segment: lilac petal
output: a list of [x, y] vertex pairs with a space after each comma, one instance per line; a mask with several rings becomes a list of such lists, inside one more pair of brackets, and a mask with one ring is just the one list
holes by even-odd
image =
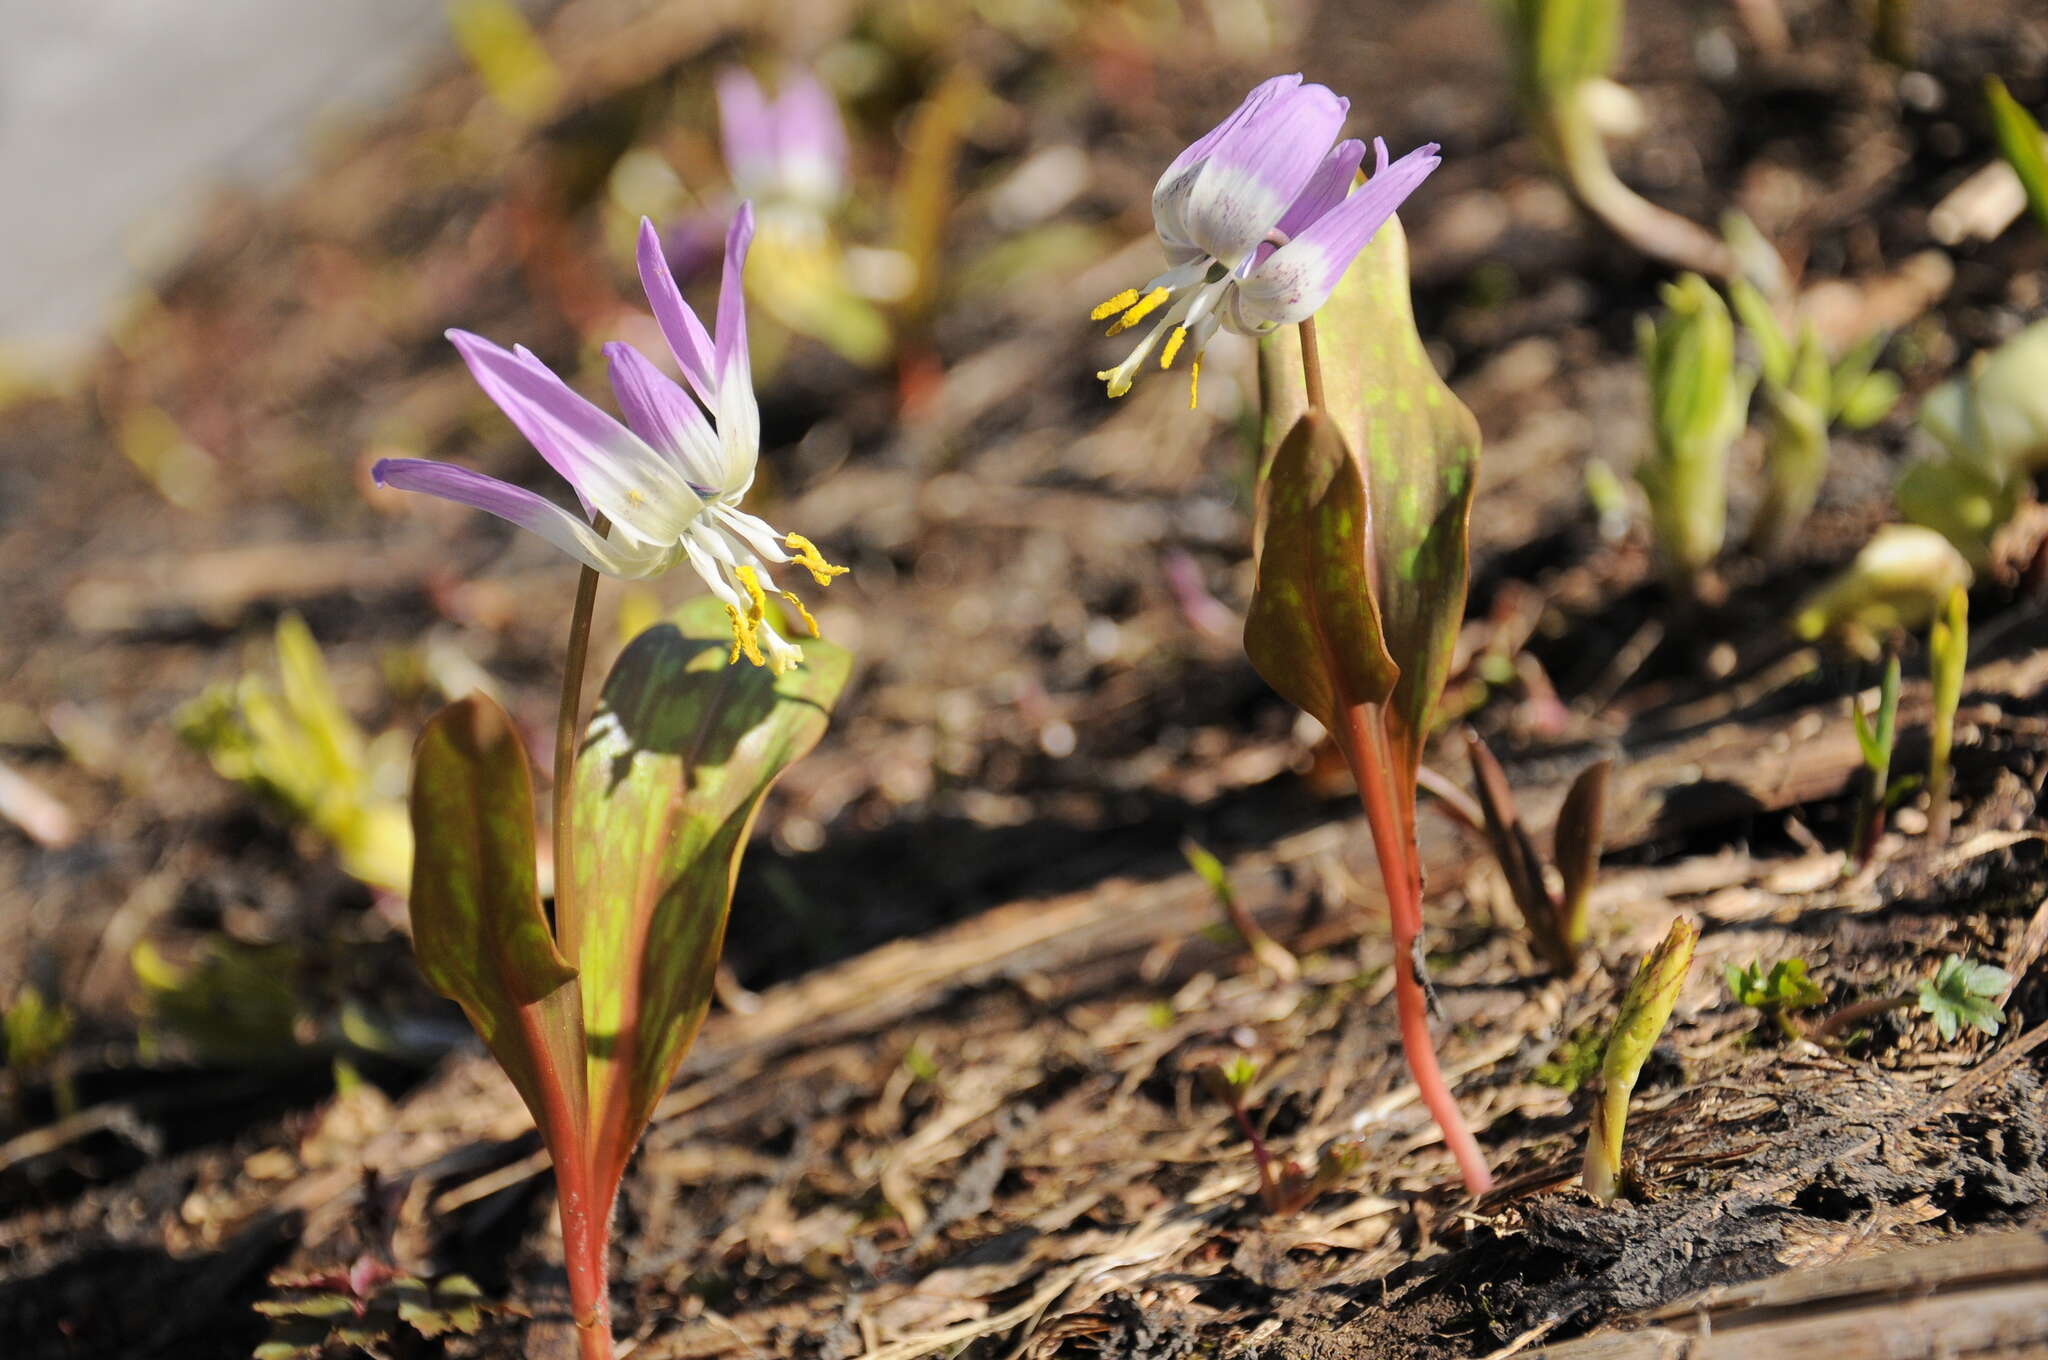
[[486, 392], [590, 505], [603, 512], [627, 535], [649, 542], [674, 542], [704, 504], [675, 467], [632, 432], [572, 390], [530, 354], [516, 355], [466, 332], [448, 332]]
[[710, 421], [693, 398], [629, 343], [613, 342], [604, 346], [612, 386], [629, 428], [673, 462], [700, 496], [711, 496], [719, 467], [719, 443]]
[[1344, 200], [1351, 188], [1365, 151], [1364, 143], [1355, 139], [1347, 139], [1332, 149], [1277, 225], [1277, 230], [1289, 240]]
[[739, 495], [751, 483], [758, 455], [759, 413], [753, 389], [745, 312], [743, 273], [754, 230], [752, 203], [741, 203], [729, 229], [717, 316], [716, 367], [718, 384], [717, 421], [722, 453], [722, 475], [717, 489], [724, 495]]
[[643, 217], [637, 248], [638, 270], [645, 295], [685, 379], [708, 407], [715, 403], [715, 381], [712, 374], [713, 346], [711, 338], [679, 291], [663, 251], [659, 234], [649, 219]]
[[1299, 73], [1272, 77], [1255, 87], [1233, 112], [1177, 155], [1157, 182], [1153, 194], [1153, 212], [1161, 233], [1171, 244], [1187, 244], [1183, 214], [1187, 194], [1210, 150], [1239, 124], [1255, 114], [1274, 99], [1300, 85], [1303, 77]]
[[786, 193], [823, 207], [836, 203], [843, 191], [848, 152], [847, 138], [836, 102], [823, 85], [806, 73], [797, 72], [786, 79], [774, 110], [779, 179]]
[[1348, 102], [1321, 85], [1307, 85], [1272, 101], [1219, 138], [1187, 193], [1183, 217], [1188, 240], [1225, 264], [1235, 268], [1262, 241], [1300, 195], [1327, 156], [1348, 110]]
[[1428, 144], [1394, 162], [1276, 251], [1238, 285], [1235, 307], [1237, 321], [1252, 329], [1301, 321], [1323, 305], [1349, 266], [1383, 224], [1440, 162], [1436, 144]]
[[593, 527], [565, 509], [528, 490], [466, 468], [439, 462], [414, 459], [383, 459], [372, 466], [372, 476], [377, 485], [430, 495], [482, 510], [536, 534], [584, 564], [608, 574], [630, 578], [652, 575], [661, 570], [665, 553], [660, 547], [609, 543]]
[[736, 184], [749, 187], [773, 181], [777, 156], [776, 117], [760, 86], [749, 72], [739, 67], [728, 67], [717, 74], [716, 89], [722, 146], [727, 169]]

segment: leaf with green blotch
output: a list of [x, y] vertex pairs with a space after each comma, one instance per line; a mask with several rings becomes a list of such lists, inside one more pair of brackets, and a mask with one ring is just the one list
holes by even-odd
[[1245, 648], [1256, 670], [1276, 691], [1337, 733], [1354, 706], [1383, 703], [1394, 690], [1398, 673], [1384, 641], [1368, 572], [1364, 483], [1356, 462], [1332, 419], [1321, 413], [1302, 414], [1273, 457], [1266, 481], [1262, 541], [1245, 628]]
[[[1371, 585], [1386, 652], [1399, 672], [1384, 719], [1403, 787], [1412, 787], [1421, 746], [1448, 675], [1465, 604], [1468, 575], [1468, 524], [1480, 446], [1478, 422], [1437, 374], [1417, 331], [1410, 297], [1407, 246], [1398, 218], [1390, 218], [1352, 265], [1315, 319], [1326, 398], [1337, 427], [1358, 459], [1365, 483]], [[1261, 344], [1261, 376], [1269, 448], [1306, 408], [1298, 327], [1282, 327]]]
[[458, 1003], [527, 1104], [551, 1149], [580, 1146], [584, 1117], [583, 1032], [576, 973], [557, 948], [536, 891], [534, 813], [526, 752], [509, 718], [492, 699], [474, 694], [441, 710], [427, 725], [416, 746], [411, 808], [416, 845], [410, 907], [416, 957], [430, 985]]
[[785, 768], [817, 743], [850, 670], [849, 653], [826, 642], [806, 641], [804, 663], [778, 677], [762, 667], [728, 663], [731, 625], [718, 601], [706, 596], [634, 639], [610, 673], [578, 757], [572, 806], [576, 848], [570, 877], [575, 912], [565, 919], [561, 947], [581, 970], [597, 1175], [616, 1177], [684, 1055], [707, 1011], [738, 865], [763, 796]]
[[2048, 230], [2048, 143], [2039, 124], [2011, 95], [1998, 76], [1986, 76], [1984, 84], [1986, 99], [2001, 152], [2018, 176], [2033, 214], [2043, 230]]

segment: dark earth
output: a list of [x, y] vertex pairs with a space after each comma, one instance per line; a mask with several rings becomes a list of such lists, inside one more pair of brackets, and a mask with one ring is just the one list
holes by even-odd
[[[1994, 153], [1978, 86], [1995, 72], [2030, 109], [2048, 107], [2048, 13], [2032, 0], [1927, 0], [1910, 73], [1876, 59], [1860, 6], [1784, 0], [1790, 48], [1764, 53], [1733, 4], [1635, 4], [1618, 70], [1648, 116], [1616, 166], [1647, 197], [1703, 223], [1738, 205], [1836, 305], [1886, 328], [1908, 399], [1874, 430], [1837, 437], [1819, 510], [1788, 556], [1724, 560], [1719, 599], [1679, 606], [1657, 575], [1643, 529], [1605, 535], [1582, 489], [1592, 459], [1627, 474], [1648, 438], [1632, 326], [1669, 274], [1580, 218], [1521, 129], [1493, 21], [1480, 1], [1229, 4], [749, 5], [566, 0], [541, 28], [566, 94], [547, 117], [519, 120], [453, 67], [327, 150], [301, 189], [218, 204], [203, 241], [68, 388], [11, 394], [0, 443], [0, 758], [70, 807], [83, 834], [51, 849], [0, 823], [0, 1000], [31, 982], [76, 1016], [53, 1067], [0, 1073], [0, 1350], [12, 1358], [246, 1356], [269, 1326], [254, 1306], [371, 1251], [420, 1276], [468, 1275], [488, 1304], [473, 1335], [392, 1334], [373, 1354], [548, 1357], [571, 1347], [550, 1181], [518, 1099], [410, 962], [402, 906], [347, 877], [323, 842], [217, 775], [171, 720], [205, 686], [267, 667], [277, 618], [301, 613], [367, 731], [417, 732], [453, 655], [491, 678], [539, 751], [552, 715], [574, 570], [493, 520], [367, 489], [376, 456], [442, 456], [541, 485], [545, 468], [476, 390], [439, 332], [459, 324], [578, 371], [640, 308], [607, 189], [622, 154], [651, 149], [712, 200], [720, 188], [709, 76], [729, 60], [821, 56], [849, 89], [859, 180], [847, 234], [890, 242], [908, 211], [889, 192], [921, 102], [949, 78], [976, 88], [940, 239], [938, 301], [903, 324], [899, 362], [870, 371], [764, 324], [762, 510], [852, 566], [819, 618], [859, 659], [829, 735], [771, 795], [736, 890], [722, 1000], [634, 1163], [614, 1236], [614, 1305], [632, 1356], [1473, 1356], [1615, 1328], [1705, 1288], [1987, 1230], [2048, 1227], [2043, 781], [2048, 778], [2048, 635], [2030, 572], [1978, 582], [1949, 839], [1909, 802], [1867, 870], [1842, 875], [1857, 755], [1847, 705], [1875, 671], [1792, 639], [1788, 610], [1886, 521], [1917, 395], [2042, 312], [2048, 237], [2024, 220], [1994, 239], [1936, 247], [1929, 212]], [[1157, 268], [1147, 203], [1158, 169], [1263, 75], [1297, 69], [1351, 96], [1353, 131], [1444, 146], [1445, 165], [1405, 209], [1422, 334], [1485, 432], [1468, 621], [1448, 702], [1501, 752], [1539, 825], [1586, 763], [1617, 756], [1593, 953], [1570, 979], [1542, 970], [1481, 841], [1424, 804], [1440, 1051], [1501, 1184], [1466, 1198], [1400, 1060], [1378, 875], [1346, 779], [1243, 658], [1256, 397], [1249, 348], [1213, 351], [1198, 412], [1170, 379], [1107, 401], [1088, 307]], [[1702, 922], [1701, 956], [1632, 1108], [1632, 1197], [1601, 1209], [1575, 1187], [1590, 1098], [1542, 1070], [1609, 1021], [1632, 969], [1679, 911]], [[1944, 1043], [1916, 1009], [1886, 1011], [1840, 1048], [1792, 1043], [1728, 998], [1723, 965], [1802, 956], [1836, 1005], [1909, 989], [1955, 952], [2014, 974], [2003, 1031]], [[1260, 1064], [1248, 1104], [1274, 1149], [1308, 1163], [1335, 1138], [1360, 1139], [1363, 1165], [1297, 1215], [1264, 1214], [1249, 1152], [1201, 1073], [1240, 1053]], [[1290, 982], [1246, 958], [1178, 849], [1190, 835], [1224, 859], [1242, 900], [1302, 961]], [[196, 1022], [154, 1011], [130, 961], [140, 943], [180, 965], [233, 956], [249, 973]], [[201, 485], [171, 503], [135, 445], [152, 411], [182, 430]], [[683, 574], [600, 594], [596, 674], [620, 646], [618, 620], [688, 596]], [[1926, 657], [1909, 650], [1900, 767], [1926, 762]], [[1737, 452], [1732, 542], [1755, 500], [1755, 436]], [[1448, 739], [1431, 763], [1465, 779]]]

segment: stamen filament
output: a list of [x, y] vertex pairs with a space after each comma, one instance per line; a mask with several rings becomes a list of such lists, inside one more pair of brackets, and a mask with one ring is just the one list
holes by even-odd
[[1095, 307], [1091, 313], [1091, 320], [1100, 321], [1128, 308], [1140, 298], [1137, 288], [1127, 288]]

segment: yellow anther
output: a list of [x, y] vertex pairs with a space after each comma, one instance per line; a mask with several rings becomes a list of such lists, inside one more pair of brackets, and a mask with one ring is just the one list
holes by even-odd
[[1188, 332], [1186, 326], [1177, 326], [1170, 336], [1163, 352], [1160, 364], [1162, 370], [1169, 369], [1186, 339]]
[[1129, 307], [1139, 299], [1138, 289], [1127, 288], [1094, 308], [1091, 314], [1091, 320], [1101, 321]]
[[793, 553], [795, 561], [809, 572], [819, 586], [829, 585], [832, 579], [849, 571], [846, 567], [829, 564], [811, 541], [799, 534], [789, 532], [784, 539], [785, 547]]
[[1199, 376], [1201, 361], [1198, 354], [1191, 364], [1189, 409], [1194, 411], [1197, 407]]
[[648, 498], [645, 492], [638, 488], [628, 488], [627, 497], [630, 503], [636, 505], [643, 505], [647, 503]]
[[788, 591], [781, 591], [781, 596], [798, 613], [812, 638], [821, 638], [822, 634], [815, 619], [796, 595]]
[[1120, 369], [1098, 371], [1097, 377], [1108, 384], [1107, 395], [1112, 398], [1122, 397], [1131, 389], [1131, 378]]
[[1154, 289], [1126, 311], [1106, 333], [1107, 336], [1113, 336], [1135, 325], [1165, 302], [1171, 295], [1171, 291], [1163, 286]]
[[732, 648], [728, 658], [728, 665], [737, 663], [743, 655], [753, 664], [759, 666], [765, 664], [759, 648], [757, 638], [753, 626], [737, 608], [729, 604], [725, 606], [733, 632]]

